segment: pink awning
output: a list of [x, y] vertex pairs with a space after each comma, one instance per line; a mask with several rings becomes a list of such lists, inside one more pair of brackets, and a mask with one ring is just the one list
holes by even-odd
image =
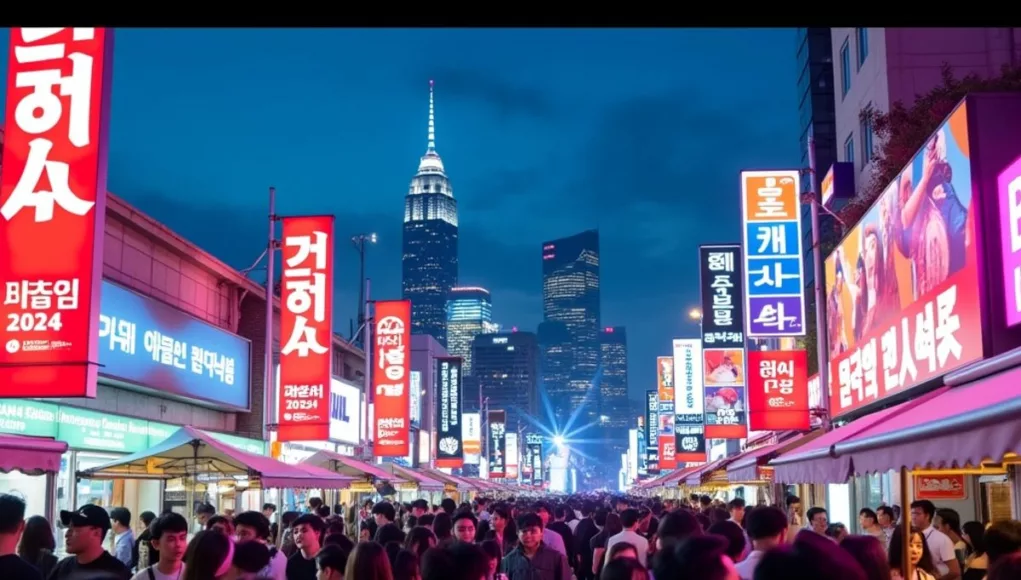
[[732, 463], [727, 466], [728, 480], [732, 482], [750, 482], [759, 480], [758, 466], [766, 465], [771, 458], [779, 454], [790, 451], [808, 443], [824, 433], [818, 429], [804, 433], [799, 433], [794, 436], [770, 445], [766, 445], [747, 450], [736, 457]]
[[1021, 367], [1016, 367], [966, 384], [950, 388], [914, 407], [910, 413], [903, 413], [871, 426], [835, 446], [835, 453], [850, 458], [855, 473], [868, 473], [902, 468], [945, 468], [976, 467], [985, 461], [1000, 462], [1007, 453], [1021, 454]]
[[780, 455], [769, 462], [774, 468], [775, 481], [782, 483], [845, 483], [851, 473], [851, 460], [849, 456], [839, 456], [834, 453], [834, 446], [855, 436], [863, 431], [912, 409], [945, 391], [945, 386], [903, 403], [867, 415], [822, 435], [791, 453]]
[[707, 464], [699, 466], [685, 475], [685, 484], [691, 487], [696, 487], [702, 485], [702, 476], [707, 473], [710, 473], [726, 465], [732, 458], [723, 457]]
[[416, 483], [420, 489], [428, 491], [439, 491], [444, 488], [444, 484], [419, 470], [408, 468], [395, 464], [389, 464], [389, 468], [393, 470], [393, 474], [404, 480]]
[[0, 435], [0, 472], [7, 473], [13, 471], [20, 471], [26, 474], [35, 475], [46, 473], [59, 473], [62, 454], [69, 448], [66, 443], [48, 439], [10, 435]]
[[360, 479], [378, 479], [394, 483], [405, 482], [406, 480], [389, 472], [381, 466], [364, 462], [348, 456], [325, 450], [320, 450], [304, 460], [299, 464], [316, 466], [344, 476]]

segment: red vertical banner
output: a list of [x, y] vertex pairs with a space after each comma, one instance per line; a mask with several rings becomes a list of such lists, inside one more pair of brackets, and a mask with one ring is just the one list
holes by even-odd
[[99, 312], [105, 215], [109, 94], [111, 85], [113, 30], [102, 28], [46, 28], [12, 28], [0, 179], [0, 282], [3, 286], [3, 300], [0, 306], [0, 397], [95, 397], [98, 372]]
[[807, 353], [803, 350], [782, 351], [763, 351], [749, 350], [747, 367], [750, 429], [754, 431], [763, 430], [810, 430], [810, 423]]
[[674, 360], [672, 356], [657, 357], [658, 424], [656, 430], [658, 434], [658, 466], [661, 470], [668, 469], [675, 469], [677, 465], [675, 443], [675, 375]]
[[278, 425], [278, 442], [328, 440], [330, 417], [329, 401], [332, 373], [332, 318], [334, 261], [334, 216], [303, 216], [282, 218], [282, 278], [280, 333], [281, 338]]
[[411, 337], [411, 302], [406, 300], [391, 301], [376, 301], [375, 308], [373, 343], [374, 347], [372, 381], [374, 401], [374, 420], [375, 424], [374, 455], [378, 457], [406, 457], [409, 453], [410, 400], [409, 388]]

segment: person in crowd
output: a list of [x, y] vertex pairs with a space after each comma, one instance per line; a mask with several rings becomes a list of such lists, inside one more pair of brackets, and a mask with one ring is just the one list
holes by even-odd
[[809, 529], [818, 534], [825, 536], [828, 528], [828, 513], [825, 508], [817, 507], [811, 507], [806, 514], [806, 518], [808, 521], [808, 529]]
[[307, 513], [318, 515], [318, 510], [322, 507], [324, 503], [321, 497], [309, 497], [306, 503], [308, 508]]
[[422, 580], [486, 580], [489, 573], [489, 568], [486, 555], [479, 546], [460, 542], [450, 542], [427, 551], [423, 557], [421, 563]]
[[624, 528], [621, 521], [620, 515], [614, 512], [607, 514], [604, 527], [592, 540], [590, 544], [593, 550], [593, 573], [595, 577], [599, 577], [605, 560], [605, 554], [608, 544], [609, 539], [622, 532]]
[[553, 512], [554, 520], [548, 524], [548, 528], [559, 535], [563, 542], [568, 560], [573, 567], [576, 562], [574, 534], [567, 522], [568, 514], [573, 512], [570, 508], [563, 504], [560, 504], [555, 507]]
[[490, 529], [484, 539], [492, 539], [496, 541], [501, 545], [504, 555], [508, 554], [517, 545], [517, 530], [516, 525], [508, 509], [502, 506], [494, 506], [489, 523], [490, 523]]
[[119, 560], [129, 569], [133, 568], [134, 562], [133, 552], [135, 545], [135, 541], [133, 531], [131, 528], [131, 512], [126, 508], [122, 507], [118, 507], [111, 510], [109, 514], [113, 531], [115, 535], [114, 544], [114, 555]]
[[406, 535], [397, 525], [396, 523], [388, 523], [378, 528], [374, 541], [385, 547], [390, 543], [394, 542], [400, 545], [404, 543]]
[[800, 497], [790, 494], [785, 497], [786, 515], [788, 519], [788, 541], [793, 542], [794, 538], [800, 530], [805, 526], [801, 516], [802, 507]]
[[404, 547], [421, 558], [427, 550], [436, 546], [438, 542], [436, 536], [429, 528], [418, 526], [409, 531], [406, 537]]
[[459, 541], [471, 543], [475, 542], [477, 521], [474, 514], [469, 510], [465, 510], [456, 512], [452, 518], [454, 534], [455, 539]]
[[970, 547], [963, 538], [963, 533], [961, 526], [960, 515], [956, 510], [949, 508], [942, 508], [937, 509], [933, 524], [935, 528], [946, 535], [953, 542], [954, 551], [959, 563], [960, 569], [963, 570], [965, 562], [970, 551]]
[[[500, 571], [507, 575], [507, 580], [566, 580], [572, 577], [567, 557], [561, 552], [546, 545], [543, 522], [539, 514], [529, 513], [521, 516], [518, 523], [519, 545], [501, 561]], [[637, 524], [637, 513], [635, 513], [635, 524]]]
[[421, 580], [420, 563], [418, 557], [410, 551], [401, 549], [397, 554], [392, 563], [392, 571], [394, 580]]
[[707, 532], [725, 538], [728, 542], [728, 546], [726, 552], [729, 557], [736, 563], [743, 560], [748, 547], [743, 529], [734, 521], [727, 520], [723, 522], [719, 522], [712, 525]]
[[728, 504], [729, 519], [739, 525], [743, 524], [746, 507], [746, 501], [742, 498], [733, 498]]
[[223, 515], [215, 515], [206, 521], [206, 529], [216, 531], [223, 534], [228, 537], [234, 537], [234, 528], [232, 519]]
[[904, 578], [902, 567], [904, 545], [902, 529], [898, 526], [892, 535], [888, 551], [888, 560], [891, 571], [891, 577], [895, 580], [937, 580], [939, 576], [929, 550], [929, 546], [922, 531], [913, 527], [909, 536], [908, 553], [913, 570], [911, 578]]
[[435, 517], [435, 514], [431, 513], [427, 513], [417, 518], [417, 527], [426, 527], [432, 529]]
[[883, 533], [884, 539], [884, 545], [888, 551], [890, 540], [897, 523], [897, 517], [892, 507], [885, 505], [881, 505], [876, 509], [877, 521]]
[[865, 574], [861, 567], [851, 555], [825, 536], [812, 531], [804, 529], [797, 534], [792, 543], [775, 547], [765, 553], [756, 567], [754, 576], [755, 580], [866, 580]]
[[626, 558], [638, 560], [638, 553], [635, 546], [627, 542], [619, 542], [607, 551], [607, 561], [611, 562], [616, 559], [621, 558]]
[[59, 562], [50, 575], [49, 580], [78, 580], [98, 577], [130, 580], [131, 574], [129, 567], [105, 550], [103, 542], [111, 528], [110, 516], [102, 507], [91, 504], [81, 506], [77, 511], [60, 511], [61, 522], [67, 529], [65, 534], [66, 550], [70, 555]]
[[142, 528], [136, 537], [132, 550], [132, 570], [140, 570], [145, 568], [158, 561], [158, 554], [152, 554], [151, 533], [149, 528], [156, 517], [155, 513], [147, 510], [142, 512], [139, 517]]
[[479, 521], [486, 521], [490, 519], [491, 515], [488, 510], [489, 500], [484, 497], [479, 497], [475, 499], [476, 506], [476, 510], [477, 516]]
[[872, 536], [880, 540], [885, 550], [886, 539], [885, 535], [879, 523], [878, 516], [876, 512], [866, 506], [860, 510], [858, 518], [859, 528], [862, 534]]
[[281, 527], [278, 539], [278, 547], [288, 558], [296, 552], [297, 550], [293, 540], [293, 524], [301, 514], [296, 511], [289, 511], [283, 513], [280, 518], [281, 522]]
[[454, 500], [450, 498], [445, 498], [440, 502], [441, 511], [445, 513], [452, 517], [457, 508], [457, 506]]
[[311, 513], [307, 513], [297, 517], [292, 526], [294, 541], [297, 551], [288, 558], [286, 568], [286, 580], [315, 580], [317, 573], [315, 557], [320, 548], [320, 534], [325, 526], [323, 520], [318, 516]]
[[862, 568], [867, 580], [889, 580], [891, 573], [887, 553], [883, 540], [873, 535], [856, 535], [846, 537], [839, 545], [854, 558]]
[[1015, 552], [1000, 559], [992, 569], [987, 580], [1016, 580], [1021, 578], [1021, 554]]
[[728, 546], [727, 539], [714, 535], [691, 536], [685, 540], [657, 553], [653, 563], [652, 571], [655, 578], [677, 580], [739, 580], [739, 576], [730, 557], [726, 553]]
[[270, 540], [270, 544], [275, 545], [277, 544], [279, 536], [279, 527], [274, 518], [278, 508], [277, 508], [276, 504], [267, 502], [263, 504], [261, 511], [262, 515], [269, 521], [271, 522], [270, 526], [271, 530]]
[[352, 550], [348, 550], [338, 545], [329, 544], [324, 546], [316, 555], [316, 560], [318, 571], [317, 580], [344, 580], [344, 575], [349, 557]]
[[650, 576], [647, 570], [637, 560], [626, 558], [618, 558], [610, 562], [604, 569], [599, 580], [648, 580]]
[[825, 535], [839, 544], [849, 535], [847, 528], [843, 523], [835, 522], [828, 525], [826, 529]]
[[786, 515], [781, 509], [774, 507], [763, 507], [752, 510], [749, 514], [747, 532], [752, 544], [752, 550], [745, 559], [735, 565], [741, 580], [752, 580], [759, 562], [767, 551], [785, 543], [788, 530], [788, 521]]
[[215, 507], [208, 503], [203, 503], [195, 508], [195, 520], [201, 530], [207, 529], [207, 525], [208, 520], [216, 515], [216, 511]]
[[[567, 558], [568, 554], [563, 538], [559, 534], [548, 528], [552, 514], [549, 504], [542, 502], [538, 502], [534, 508], [534, 512], [540, 519], [543, 527], [542, 532], [542, 540], [545, 545], [561, 553]], [[520, 528], [519, 530], [519, 539], [520, 537]]]
[[643, 566], [647, 565], [649, 549], [648, 541], [636, 531], [639, 521], [639, 515], [637, 510], [630, 508], [625, 510], [620, 514], [620, 518], [623, 529], [620, 533], [608, 538], [606, 547], [609, 551], [615, 543], [622, 542], [628, 542], [635, 546], [638, 553], [638, 560]]
[[373, 516], [374, 521], [378, 527], [380, 527], [389, 523], [393, 523], [396, 519], [396, 511], [393, 505], [385, 501], [381, 501], [374, 505], [371, 512]]
[[[575, 574], [578, 580], [595, 580], [592, 571], [592, 561], [593, 551], [590, 546], [591, 540], [598, 533], [600, 528], [595, 519], [596, 509], [592, 502], [584, 501], [581, 505], [581, 517], [574, 531], [574, 549], [576, 556], [576, 563]], [[605, 523], [605, 513], [602, 519]]]
[[152, 548], [149, 554], [158, 555], [154, 563], [140, 568], [131, 580], [177, 580], [183, 576], [184, 559], [188, 545], [188, 523], [184, 517], [177, 513], [172, 512], [162, 515], [154, 520], [148, 529], [149, 535], [148, 541]]
[[230, 538], [221, 532], [210, 530], [203, 530], [196, 534], [188, 544], [184, 558], [184, 573], [180, 580], [214, 580], [222, 578], [229, 574], [233, 565], [234, 543]]
[[956, 555], [953, 542], [949, 537], [934, 526], [934, 520], [936, 512], [935, 504], [928, 500], [915, 500], [910, 505], [910, 514], [912, 526], [920, 530], [923, 535], [936, 570], [936, 577], [940, 580], [961, 580], [961, 566]]
[[666, 514], [661, 521], [656, 540], [656, 551], [668, 549], [670, 545], [678, 543], [690, 537], [703, 535], [704, 531], [696, 516], [692, 512], [685, 510], [676, 510]]
[[14, 494], [0, 494], [0, 578], [7, 579], [42, 580], [43, 576], [33, 560], [27, 559], [17, 553], [18, 546], [26, 527], [25, 516], [26, 505], [24, 500]]
[[275, 546], [271, 545], [271, 533], [270, 522], [262, 513], [254, 511], [247, 511], [239, 514], [234, 518], [235, 530], [235, 536], [238, 543], [250, 541], [259, 542], [267, 546], [269, 553], [269, 562], [266, 567], [258, 572], [260, 577], [275, 580], [285, 580], [288, 558]]
[[[51, 524], [46, 518], [37, 515], [27, 519], [18, 549], [18, 555], [28, 563], [32, 565], [46, 578], [57, 564], [57, 558], [54, 554], [56, 547], [55, 540]], [[4, 577], [1, 572], [0, 577]]]
[[233, 552], [231, 570], [222, 580], [266, 580], [260, 573], [270, 565], [269, 547], [263, 542], [248, 541], [236, 543]]
[[485, 554], [489, 563], [489, 569], [485, 580], [494, 580], [501, 561], [504, 555], [503, 549], [497, 541], [492, 539], [485, 540], [479, 545]]
[[962, 527], [963, 537], [970, 546], [970, 553], [966, 560], [962, 580], [981, 580], [986, 577], [988, 570], [988, 557], [986, 553], [985, 534], [985, 527], [982, 523], [975, 521], [968, 521]]
[[392, 569], [384, 548], [376, 542], [360, 542], [348, 558], [344, 578], [351, 580], [393, 580]]
[[1021, 522], [1014, 520], [1005, 520], [992, 523], [985, 531], [985, 542], [990, 570], [1002, 557], [1021, 551]]

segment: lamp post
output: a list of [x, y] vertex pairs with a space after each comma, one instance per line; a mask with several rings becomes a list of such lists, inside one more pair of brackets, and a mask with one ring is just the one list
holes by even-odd
[[703, 317], [703, 313], [700, 307], [694, 307], [688, 310], [687, 315], [689, 319], [698, 323], [701, 331]]
[[[359, 253], [359, 291], [357, 311], [358, 313], [358, 322], [357, 327], [360, 331], [362, 325], [366, 323], [364, 303], [366, 298], [364, 293], [366, 281], [365, 274], [365, 264], [366, 248], [367, 244], [375, 244], [378, 236], [374, 233], [363, 233], [352, 236], [351, 240], [355, 248]], [[357, 330], [351, 338], [352, 342], [357, 339]]]

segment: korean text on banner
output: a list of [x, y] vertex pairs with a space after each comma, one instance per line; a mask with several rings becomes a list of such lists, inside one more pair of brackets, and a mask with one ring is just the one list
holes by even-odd
[[481, 418], [480, 413], [463, 413], [461, 418], [462, 424], [462, 442], [465, 464], [476, 465], [480, 465], [480, 460], [482, 445], [482, 439]]
[[505, 455], [506, 477], [508, 479], [515, 480], [519, 478], [519, 453], [518, 434], [514, 431], [505, 433], [505, 447], [506, 451]]
[[747, 320], [747, 336], [754, 338], [789, 336], [803, 336], [805, 332], [805, 299], [803, 277], [800, 189], [800, 178], [798, 170], [778, 170], [774, 171], [745, 171], [741, 172], [742, 192], [743, 248], [745, 279], [745, 312]]
[[437, 407], [437, 444], [436, 467], [455, 468], [464, 465], [463, 437], [461, 408], [462, 394], [462, 359], [458, 357], [445, 357], [437, 359], [439, 379], [439, 401]]
[[531, 486], [541, 487], [544, 481], [542, 448], [542, 435], [535, 433], [527, 433], [526, 438], [527, 450], [526, 457], [526, 461], [530, 467], [531, 473]]
[[497, 479], [507, 477], [506, 456], [506, 412], [502, 410], [490, 410], [488, 414], [488, 435], [489, 439], [488, 452], [488, 472], [489, 478]]
[[975, 223], [966, 104], [960, 104], [826, 260], [825, 269], [829, 355], [831, 369], [830, 409], [834, 418], [948, 373], [983, 356], [983, 345]]
[[805, 350], [787, 351], [764, 351], [750, 350], [747, 354], [749, 417], [749, 426], [752, 431], [810, 430], [810, 424], [807, 355]]
[[705, 421], [704, 438], [743, 438], [747, 436], [745, 374], [742, 287], [741, 249], [739, 245], [699, 246], [701, 280], [702, 324], [702, 351]]
[[1007, 326], [1014, 326], [1021, 323], [1021, 156], [998, 175], [998, 193], [1004, 289], [1003, 293]]
[[410, 452], [410, 425], [409, 388], [411, 336], [411, 302], [406, 300], [376, 302], [373, 339], [374, 343], [372, 380], [374, 399], [374, 416], [375, 426], [374, 455], [378, 457], [406, 457]]
[[302, 216], [282, 218], [282, 291], [279, 408], [278, 440], [282, 442], [293, 441], [316, 441], [329, 439], [332, 353], [333, 255], [334, 216]]
[[659, 390], [648, 390], [647, 393], [645, 426], [643, 439], [645, 443], [646, 455], [646, 473], [659, 473], [660, 469], [659, 440], [658, 432], [659, 420]]
[[113, 30], [104, 28], [12, 28], [0, 180], [0, 278], [5, 290], [0, 314], [0, 397], [95, 397], [98, 374], [98, 331], [106, 198], [108, 117], [112, 67]]
[[700, 339], [673, 339], [675, 385], [675, 462], [706, 462], [706, 443], [704, 433], [704, 400], [702, 347]]
[[659, 469], [673, 469], [677, 467], [675, 456], [675, 375], [674, 360], [672, 356], [657, 357], [658, 405], [658, 445]]

